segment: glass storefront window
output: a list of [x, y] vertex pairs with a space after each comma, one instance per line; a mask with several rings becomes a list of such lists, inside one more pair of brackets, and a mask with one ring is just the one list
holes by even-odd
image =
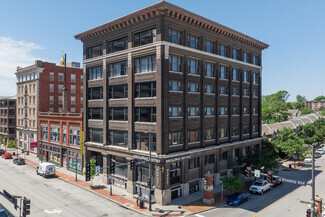
[[80, 146], [80, 127], [76, 127], [70, 126], [69, 129], [69, 144], [72, 145]]

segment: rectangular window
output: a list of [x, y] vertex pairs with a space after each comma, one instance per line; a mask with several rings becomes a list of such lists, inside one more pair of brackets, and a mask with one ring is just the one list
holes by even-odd
[[205, 115], [208, 116], [214, 116], [215, 114], [215, 108], [213, 107], [205, 107]]
[[220, 107], [219, 110], [219, 115], [228, 115], [228, 108], [226, 107]]
[[76, 97], [71, 97], [71, 105], [76, 105]]
[[235, 115], [239, 115], [240, 113], [239, 107], [233, 107], [232, 110], [232, 114]]
[[109, 131], [110, 139], [109, 145], [123, 147], [127, 147], [128, 143], [128, 132], [126, 131], [111, 130]]
[[177, 30], [171, 29], [169, 29], [169, 42], [172, 42], [173, 43], [182, 45], [182, 32]]
[[49, 88], [51, 93], [55, 92], [54, 91], [54, 84], [50, 84], [50, 88]]
[[258, 57], [254, 55], [253, 58], [253, 64], [255, 65], [259, 65], [259, 61]]
[[256, 124], [254, 125], [253, 126], [253, 133], [258, 133], [258, 125]]
[[58, 80], [59, 82], [63, 82], [64, 80], [64, 74], [62, 73], [58, 73]]
[[243, 92], [244, 90], [243, 95], [244, 96], [249, 97], [250, 96], [250, 92], [249, 89], [244, 89]]
[[41, 124], [41, 138], [44, 140], [48, 140], [48, 125], [46, 124]]
[[80, 92], [83, 93], [83, 86], [80, 86]]
[[128, 48], [128, 39], [127, 37], [123, 37], [123, 38], [118, 39], [108, 42], [108, 53], [118, 52], [119, 51], [124, 50]]
[[240, 54], [239, 50], [238, 50], [234, 48], [232, 51], [233, 51], [232, 54], [232, 58], [235, 60], [239, 60], [239, 54]]
[[137, 32], [134, 36], [134, 47], [135, 47], [151, 43], [156, 42], [156, 28], [148, 30], [138, 33]]
[[188, 83], [188, 92], [197, 93], [201, 92], [200, 91], [200, 87], [198, 83]]
[[243, 52], [243, 61], [248, 63], [249, 61], [249, 54], [247, 52]]
[[228, 87], [224, 86], [220, 86], [219, 89], [219, 94], [222, 94], [227, 95], [228, 93]]
[[199, 107], [188, 107], [188, 116], [200, 116], [200, 111]]
[[215, 129], [206, 129], [205, 132], [205, 140], [214, 140], [215, 138]]
[[200, 75], [200, 61], [193, 59], [188, 59], [188, 73], [191, 74]]
[[240, 96], [240, 89], [238, 87], [234, 87], [233, 89], [232, 87], [232, 95], [235, 96]]
[[109, 65], [109, 76], [112, 77], [123, 76], [128, 75], [128, 70], [127, 61], [120, 61], [122, 62], [118, 62], [110, 64]]
[[63, 85], [58, 85], [58, 93], [62, 93], [63, 91]]
[[135, 116], [136, 122], [156, 122], [156, 108], [154, 107], [136, 107], [135, 110]]
[[180, 107], [169, 107], [169, 117], [182, 117], [182, 108]]
[[33, 92], [35, 92], [35, 84], [33, 84]]
[[226, 151], [224, 152], [219, 154], [219, 161], [226, 161], [228, 158], [228, 151]]
[[253, 107], [253, 114], [258, 114], [258, 108], [257, 107]]
[[199, 158], [193, 158], [195, 159], [190, 159], [189, 162], [189, 169], [198, 168], [199, 166]]
[[135, 59], [135, 73], [139, 73], [148, 72], [156, 71], [156, 56], [154, 55], [150, 55], [152, 56], [149, 56], [138, 58]]
[[71, 145], [80, 146], [80, 127], [70, 126], [69, 127], [69, 144]]
[[54, 96], [50, 96], [49, 99], [50, 104], [53, 105], [54, 103]]
[[219, 77], [222, 79], [228, 79], [228, 67], [226, 66], [220, 65], [220, 72]]
[[109, 99], [113, 99], [126, 98], [128, 97], [128, 88], [127, 84], [123, 85], [119, 85], [109, 86]]
[[75, 74], [71, 74], [70, 76], [71, 78], [71, 82], [75, 83], [76, 81], [76, 75]]
[[103, 99], [103, 87], [95, 87], [93, 88], [89, 88], [88, 91], [88, 99], [91, 100]]
[[205, 165], [214, 164], [214, 155], [213, 154], [211, 155], [205, 156]]
[[88, 108], [88, 119], [93, 119], [102, 120], [103, 118], [103, 108]]
[[232, 136], [239, 136], [240, 132], [240, 128], [237, 126], [236, 126], [232, 128]]
[[60, 125], [50, 125], [50, 140], [53, 142], [60, 142]]
[[76, 92], [76, 85], [72, 85], [70, 86], [71, 90], [70, 88], [71, 94], [75, 94]]
[[183, 142], [182, 137], [182, 133], [180, 132], [176, 133], [169, 133], [169, 145], [175, 145], [182, 144]]
[[180, 81], [169, 81], [169, 90], [176, 91], [182, 91], [182, 82]]
[[177, 56], [173, 55], [169, 55], [169, 67], [170, 71], [181, 72], [183, 72], [182, 61], [182, 57]]
[[233, 152], [233, 156], [236, 158], [240, 157], [240, 149], [238, 148], [236, 149], [234, 149]]
[[243, 82], [245, 82], [249, 83], [250, 81], [250, 73], [248, 71], [244, 71], [244, 78]]
[[128, 119], [128, 108], [118, 107], [111, 107], [109, 110], [109, 120], [118, 121], [127, 121]]
[[[148, 151], [149, 151], [149, 133], [136, 132], [135, 135], [136, 139], [136, 145], [135, 149], [139, 150]], [[152, 133], [151, 134], [151, 151], [156, 152], [156, 134]]]
[[103, 45], [101, 44], [99, 45], [98, 45], [91, 47], [87, 48], [87, 58], [91, 58], [103, 55]]
[[258, 84], [259, 83], [258, 80], [258, 73], [253, 73], [253, 84]]
[[249, 107], [245, 107], [244, 106], [243, 111], [244, 116], [246, 114], [250, 114], [250, 110]]
[[99, 143], [103, 143], [103, 129], [95, 128], [89, 128], [89, 141], [92, 142]]
[[211, 53], [215, 53], [215, 43], [209, 40], [204, 40], [204, 51]]
[[50, 72], [50, 81], [54, 81], [54, 72]]
[[256, 90], [253, 90], [253, 97], [258, 97], [258, 90], [254, 89]]
[[205, 76], [210, 77], [215, 77], [215, 64], [207, 62], [205, 64]]
[[205, 87], [205, 93], [214, 94], [215, 92], [215, 86], [214, 85], [210, 85], [206, 84]]
[[135, 96], [136, 98], [147, 97], [156, 97], [156, 82], [146, 82], [144, 83], [139, 83], [135, 84], [136, 96]]
[[188, 131], [188, 143], [197, 142], [201, 141], [200, 140], [200, 135], [199, 131]]
[[219, 131], [219, 136], [220, 138], [224, 138], [228, 137], [228, 128], [220, 128]]
[[220, 44], [219, 43], [219, 47], [218, 45], [219, 50], [218, 54], [225, 57], [228, 57], [228, 50], [227, 46]]
[[83, 97], [80, 97], [80, 102], [82, 106], [83, 103]]
[[233, 77], [232, 80], [235, 81], [239, 81], [240, 80], [239, 77], [239, 70], [235, 68], [232, 69], [233, 73]]
[[195, 49], [199, 49], [200, 44], [199, 43], [199, 37], [189, 34], [188, 35], [188, 42], [187, 40], [188, 44], [188, 47], [195, 48]]
[[248, 125], [244, 125], [243, 128], [243, 134], [249, 134], [250, 132], [250, 126]]
[[102, 79], [103, 77], [102, 70], [102, 66], [99, 66], [90, 68], [87, 69], [88, 73], [88, 80], [95, 80]]
[[62, 96], [58, 96], [58, 104], [61, 105], [62, 105]]

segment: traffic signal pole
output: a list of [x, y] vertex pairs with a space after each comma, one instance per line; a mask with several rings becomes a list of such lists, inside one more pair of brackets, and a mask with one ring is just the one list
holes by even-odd
[[315, 149], [315, 143], [313, 143], [312, 146], [312, 205], [311, 203], [312, 207], [311, 207], [312, 209], [312, 217], [315, 217], [315, 155], [314, 157]]
[[152, 191], [151, 185], [152, 187], [151, 180], [151, 130], [149, 133], [149, 181], [150, 179], [149, 188], [149, 211], [152, 211], [151, 202], [151, 189]]

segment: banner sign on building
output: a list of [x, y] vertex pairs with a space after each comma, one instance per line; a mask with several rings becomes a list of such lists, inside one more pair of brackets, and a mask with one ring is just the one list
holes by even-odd
[[38, 147], [37, 142], [31, 142], [30, 144], [30, 148], [34, 148]]
[[80, 136], [80, 153], [83, 157], [84, 153], [84, 133], [85, 132], [81, 131]]

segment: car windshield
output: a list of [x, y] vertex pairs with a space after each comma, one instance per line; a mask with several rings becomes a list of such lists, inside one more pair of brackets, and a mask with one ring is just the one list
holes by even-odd
[[256, 182], [252, 185], [258, 186], [262, 186], [262, 183], [260, 182]]

